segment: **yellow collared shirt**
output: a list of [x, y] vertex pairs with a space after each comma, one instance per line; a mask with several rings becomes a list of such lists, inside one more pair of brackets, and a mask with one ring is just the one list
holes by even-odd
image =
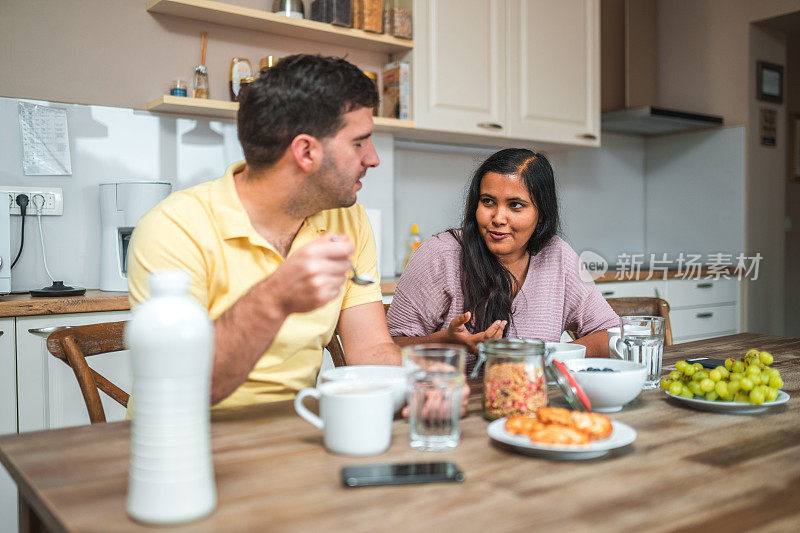
[[[127, 271], [132, 308], [148, 296], [147, 275], [156, 269], [181, 269], [191, 276], [191, 294], [207, 309], [212, 320], [219, 317], [254, 285], [274, 272], [286, 260], [253, 228], [235, 189], [233, 175], [243, 167], [243, 161], [229, 167], [222, 178], [174, 193], [141, 218], [134, 231], [130, 245]], [[336, 299], [313, 312], [289, 315], [269, 348], [258, 361], [246, 381], [230, 396], [214, 407], [227, 407], [292, 398], [300, 389], [314, 385], [322, 360], [322, 349], [332, 338], [341, 310], [365, 303], [381, 301], [379, 283], [359, 287], [348, 280]], [[351, 207], [323, 211], [305, 219], [292, 244], [288, 255], [326, 232], [348, 235], [356, 248], [352, 261], [357, 270], [378, 279], [376, 246], [371, 228], [363, 207], [357, 203]]]

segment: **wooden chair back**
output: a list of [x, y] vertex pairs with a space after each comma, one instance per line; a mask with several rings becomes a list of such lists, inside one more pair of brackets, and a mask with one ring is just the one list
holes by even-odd
[[665, 346], [672, 346], [673, 340], [669, 315], [670, 307], [666, 301], [660, 298], [652, 297], [629, 297], [625, 298], [609, 298], [606, 300], [618, 316], [633, 316], [638, 315], [665, 317], [666, 332], [665, 333]]
[[98, 389], [102, 391], [123, 406], [127, 407], [129, 395], [88, 366], [85, 358], [89, 356], [125, 350], [123, 331], [125, 322], [116, 322], [70, 327], [51, 333], [47, 339], [47, 348], [50, 353], [72, 368], [81, 390], [89, 415], [91, 423], [107, 422], [99, 394]]
[[340, 367], [346, 365], [343, 349], [336, 333], [334, 332], [331, 340], [326, 347], [327, 350], [330, 354], [335, 367]]

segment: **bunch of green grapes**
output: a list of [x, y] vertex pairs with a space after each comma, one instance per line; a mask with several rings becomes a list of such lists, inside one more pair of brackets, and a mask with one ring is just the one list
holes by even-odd
[[773, 401], [777, 399], [779, 389], [783, 388], [783, 381], [777, 369], [769, 367], [773, 362], [773, 356], [770, 352], [749, 349], [742, 360], [726, 359], [724, 365], [708, 371], [699, 363], [690, 364], [683, 360], [676, 363], [676, 369], [661, 381], [661, 388], [675, 395], [690, 399], [696, 396], [712, 401], [732, 401], [759, 405], [766, 401]]

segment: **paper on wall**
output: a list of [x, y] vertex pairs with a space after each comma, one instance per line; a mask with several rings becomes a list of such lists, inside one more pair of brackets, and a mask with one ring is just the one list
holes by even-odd
[[19, 120], [23, 151], [23, 170], [25, 175], [72, 175], [66, 109], [19, 102]]

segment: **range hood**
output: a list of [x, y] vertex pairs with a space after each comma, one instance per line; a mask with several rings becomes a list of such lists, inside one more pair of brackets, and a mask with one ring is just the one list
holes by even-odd
[[[670, 109], [659, 106], [659, 49], [657, 40], [658, 30], [657, 15], [659, 2], [655, 0], [609, 0], [601, 2], [601, 107], [604, 111], [601, 116], [601, 131], [641, 136], [655, 136], [723, 126], [723, 117], [680, 110], [681, 95], [670, 94]], [[687, 107], [695, 105], [695, 101], [689, 100]], [[686, 84], [691, 85], [692, 80], [684, 80]]]
[[604, 112], [602, 116], [602, 131], [607, 132], [646, 136], [653, 136], [721, 126], [724, 120], [720, 116], [691, 113], [646, 105], [616, 111]]

